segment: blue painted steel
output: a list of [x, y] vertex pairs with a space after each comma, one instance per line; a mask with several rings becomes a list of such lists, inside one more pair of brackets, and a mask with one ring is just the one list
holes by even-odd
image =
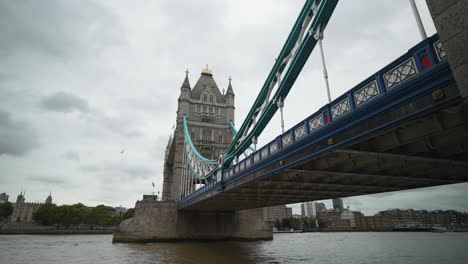
[[[436, 86], [453, 79], [451, 71], [446, 61], [439, 62], [435, 60], [431, 61], [431, 67], [421, 69], [418, 74], [397, 85], [390, 90], [382, 89], [383, 84], [382, 75], [393, 69], [409, 58], [417, 56], [415, 50], [419, 50], [423, 47], [434, 53], [432, 44], [438, 40], [438, 36], [435, 35], [430, 38], [420, 43], [375, 74], [359, 84], [329, 104], [321, 108], [318, 112], [313, 114], [266, 145], [259, 150], [247, 158], [250, 158], [260, 152], [266, 147], [269, 149], [267, 158], [262, 156], [260, 160], [247, 168], [242, 170], [240, 166], [232, 167], [226, 169], [226, 174], [219, 186], [224, 186], [229, 183], [251, 173], [274, 163], [290, 155], [348, 129], [363, 121], [390, 109], [412, 98], [420, 96]], [[346, 114], [349, 118], [339, 118], [335, 120], [331, 119], [330, 106], [339, 102], [344, 98], [352, 96], [354, 92], [365, 86], [376, 79], [379, 91], [379, 95], [371, 99], [373, 103], [369, 104], [365, 103], [357, 106], [350, 99], [350, 104], [353, 104], [350, 111]], [[319, 115], [323, 116], [327, 111], [331, 121], [326, 125], [324, 119], [324, 126], [313, 131], [307, 129], [306, 142], [303, 142], [301, 137], [301, 144], [291, 144], [295, 147], [284, 152], [281, 142], [282, 137], [290, 133], [294, 133], [295, 129], [305, 123], [308, 127], [308, 121]], [[335, 149], [347, 143], [364, 137], [380, 129], [384, 129], [418, 116], [434, 109], [434, 105], [429, 105], [396, 122], [382, 124], [382, 126], [334, 145], [290, 163], [286, 166], [279, 167], [277, 170], [292, 166], [300, 162], [305, 159], [320, 155], [324, 153]], [[203, 196], [205, 191], [197, 191], [180, 202], [179, 207], [183, 207], [194, 202], [198, 196]], [[279, 149], [276, 152], [272, 153], [270, 148], [275, 143]]]

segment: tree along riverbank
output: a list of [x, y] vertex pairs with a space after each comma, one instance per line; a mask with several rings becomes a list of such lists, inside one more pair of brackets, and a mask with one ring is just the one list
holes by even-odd
[[4, 223], [0, 225], [0, 234], [111, 234], [117, 229], [118, 225], [110, 226], [106, 226], [90, 225], [84, 224], [67, 226], [59, 225], [51, 225], [49, 226], [33, 224], [21, 223]]

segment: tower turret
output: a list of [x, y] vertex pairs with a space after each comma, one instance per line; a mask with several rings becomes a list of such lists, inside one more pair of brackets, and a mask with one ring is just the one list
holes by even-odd
[[46, 199], [45, 202], [47, 204], [51, 204], [52, 203], [52, 199], [51, 192], [50, 193]]
[[228, 122], [232, 121], [233, 123], [235, 120], [235, 115], [234, 117], [235, 109], [235, 95], [233, 91], [232, 85], [231, 83], [232, 79], [233, 78], [229, 77], [229, 82], [227, 90], [225, 95], [226, 105], [226, 121]]
[[182, 115], [190, 113], [189, 112], [189, 102], [191, 95], [191, 88], [190, 83], [188, 78], [188, 74], [189, 72], [187, 68], [186, 73], [186, 75], [182, 85], [180, 89], [181, 89], [180, 95], [178, 101], [178, 106], [177, 115], [178, 117], [182, 117]]
[[18, 195], [16, 202], [17, 206], [19, 204], [21, 204], [25, 202], [25, 198], [22, 192]]

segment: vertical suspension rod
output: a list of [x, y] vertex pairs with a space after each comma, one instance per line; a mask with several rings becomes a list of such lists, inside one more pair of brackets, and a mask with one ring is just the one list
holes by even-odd
[[283, 114], [284, 100], [283, 98], [279, 98], [278, 102], [277, 104], [280, 110], [281, 125], [282, 133], [283, 135], [284, 131], [284, 118]]
[[332, 102], [331, 101], [331, 95], [329, 85], [327, 68], [326, 67], [325, 59], [323, 49], [322, 38], [323, 40], [323, 33], [320, 33], [320, 35], [318, 39], [318, 41], [320, 49], [322, 63], [323, 69], [323, 73], [325, 81], [327, 93], [328, 99], [328, 103]]
[[427, 39], [427, 35], [423, 24], [417, 7], [415, 0], [409, 0], [409, 1], [411, 5], [414, 16], [420, 33], [421, 37], [423, 40]]

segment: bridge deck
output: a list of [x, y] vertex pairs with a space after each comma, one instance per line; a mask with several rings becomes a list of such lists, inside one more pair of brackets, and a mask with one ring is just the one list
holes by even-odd
[[[463, 182], [468, 181], [468, 122], [462, 108], [462, 100], [459, 94], [449, 66], [437, 48], [437, 35], [415, 47], [379, 72], [320, 110], [232, 168], [223, 172], [222, 176], [179, 202], [179, 210], [238, 210], [315, 200], [371, 194]], [[424, 54], [428, 54], [429, 64], [424, 60]]]

